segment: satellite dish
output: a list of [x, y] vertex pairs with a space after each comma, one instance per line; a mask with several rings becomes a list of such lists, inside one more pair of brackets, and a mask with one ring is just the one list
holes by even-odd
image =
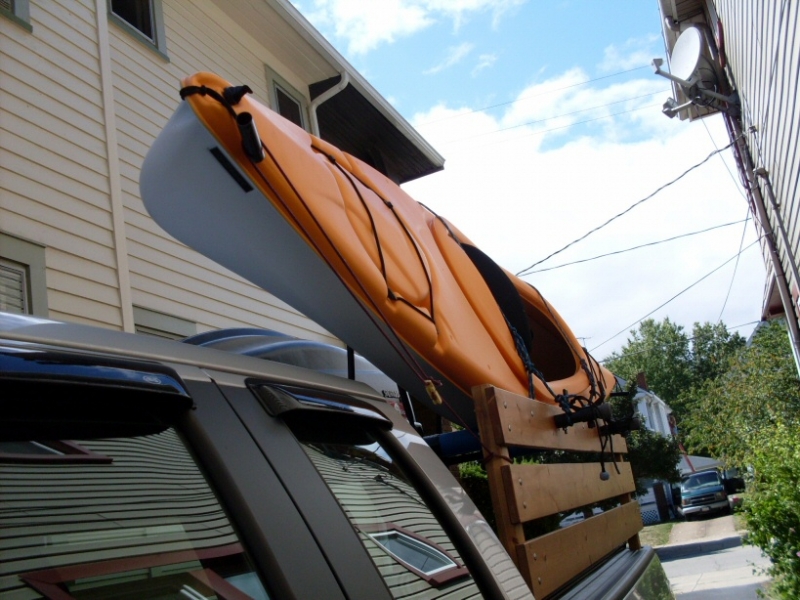
[[704, 39], [700, 30], [695, 27], [689, 27], [680, 35], [675, 44], [670, 59], [670, 71], [672, 75], [690, 84], [694, 83], [693, 79], [697, 74], [697, 70], [702, 56]]
[[[689, 26], [680, 35], [674, 45], [670, 59], [670, 72], [662, 71], [663, 59], [657, 58], [651, 62], [655, 69], [655, 73], [670, 80], [679, 86], [675, 91], [676, 96], [667, 100], [662, 111], [665, 115], [671, 118], [693, 105], [707, 109], [720, 110], [734, 114], [730, 111], [738, 111], [739, 103], [738, 96], [735, 92], [728, 96], [719, 93], [721, 73], [718, 66], [706, 56], [706, 41], [704, 33], [699, 27]], [[682, 104], [674, 98], [685, 98]]]

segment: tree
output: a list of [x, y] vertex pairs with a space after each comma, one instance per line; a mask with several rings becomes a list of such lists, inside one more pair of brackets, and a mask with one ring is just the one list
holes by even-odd
[[695, 323], [693, 329], [691, 341], [692, 345], [691, 354], [691, 361], [694, 383], [699, 384], [707, 380], [716, 378], [727, 370], [730, 359], [746, 344], [745, 339], [738, 333], [730, 333], [723, 323], [712, 324], [707, 322], [703, 324]]
[[775, 578], [769, 592], [776, 597], [794, 600], [800, 596], [800, 493], [800, 385], [784, 324], [776, 321], [760, 327], [749, 346], [740, 350], [730, 362], [728, 370], [714, 379], [708, 379], [692, 392], [697, 400], [691, 406], [686, 420], [689, 427], [688, 443], [691, 449], [707, 451], [730, 466], [748, 467], [752, 475], [744, 507], [751, 542], [760, 547], [773, 563], [768, 572]]
[[665, 318], [661, 323], [649, 318], [641, 322], [638, 330], [631, 330], [628, 340], [619, 353], [614, 353], [604, 361], [605, 365], [618, 376], [630, 381], [635, 381], [637, 373], [642, 372], [646, 374], [649, 388], [653, 390], [668, 404], [675, 400], [691, 379], [691, 367], [689, 338], [684, 332], [682, 327]]
[[707, 379], [689, 393], [694, 400], [690, 405], [685, 419], [686, 441], [691, 451], [705, 451], [733, 465], [747, 465], [757, 436], [777, 423], [800, 424], [800, 387], [785, 328], [781, 323], [776, 321], [760, 328], [749, 347], [741, 349], [729, 363], [728, 370], [714, 379]]
[[670, 405], [678, 421], [684, 417], [695, 397], [691, 392], [705, 381], [715, 378], [727, 370], [729, 361], [746, 342], [738, 333], [731, 334], [723, 323], [694, 323], [691, 337], [687, 336], [682, 327], [665, 318], [661, 323], [650, 319], [641, 322], [638, 330], [632, 330], [627, 342], [619, 353], [614, 353], [604, 361], [606, 366], [619, 376], [629, 381], [634, 381], [638, 372], [646, 373], [649, 388]]

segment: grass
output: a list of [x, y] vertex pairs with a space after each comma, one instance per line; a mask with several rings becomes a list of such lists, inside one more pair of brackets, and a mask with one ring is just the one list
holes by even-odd
[[642, 545], [659, 546], [668, 543], [671, 531], [675, 523], [674, 521], [672, 522], [661, 523], [644, 527], [640, 532], [639, 535]]

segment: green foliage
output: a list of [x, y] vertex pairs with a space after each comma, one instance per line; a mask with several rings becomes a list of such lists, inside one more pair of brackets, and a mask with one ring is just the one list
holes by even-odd
[[769, 571], [775, 579], [769, 593], [785, 599], [800, 598], [800, 492], [800, 387], [785, 328], [781, 322], [774, 322], [759, 329], [749, 347], [739, 350], [724, 373], [695, 387], [690, 393], [693, 399], [686, 420], [688, 432], [687, 441], [691, 451], [707, 451], [731, 466], [752, 466], [753, 474], [744, 508], [751, 542], [760, 547], [773, 561]]
[[794, 423], [800, 414], [800, 385], [785, 329], [779, 321], [760, 328], [749, 348], [742, 349], [731, 361], [727, 371], [715, 379], [705, 381], [690, 392], [693, 400], [684, 421], [688, 450], [699, 453], [708, 453], [734, 466], [747, 465], [756, 437], [779, 421]]
[[691, 372], [690, 345], [689, 340], [682, 327], [665, 318], [663, 322], [658, 323], [651, 318], [640, 323], [638, 330], [632, 330], [627, 342], [619, 353], [614, 353], [604, 361], [606, 366], [618, 376], [630, 381], [635, 381], [637, 373], [645, 372], [648, 382], [648, 387], [653, 390], [668, 404], [673, 402], [692, 379]]
[[635, 381], [637, 373], [644, 372], [648, 382], [648, 387], [669, 404], [678, 418], [683, 417], [691, 400], [687, 393], [690, 389], [727, 371], [729, 361], [745, 344], [744, 338], [737, 333], [730, 333], [724, 324], [695, 323], [691, 337], [687, 336], [682, 327], [665, 318], [661, 323], [650, 319], [641, 322], [638, 330], [632, 330], [628, 340], [619, 353], [613, 353], [604, 363], [615, 374], [629, 381]]
[[769, 591], [778, 597], [788, 599], [800, 598], [800, 483], [800, 437], [798, 427], [779, 421], [755, 437], [757, 444], [753, 450], [753, 465], [755, 476], [750, 488], [750, 493], [744, 508], [748, 524], [750, 542], [760, 547], [773, 563], [768, 572], [775, 579]]
[[681, 453], [677, 440], [646, 429], [631, 432], [627, 437], [628, 455], [633, 473], [636, 480], [638, 493], [644, 492], [643, 480], [653, 479], [671, 482], [680, 482], [680, 473], [677, 467], [681, 457]]

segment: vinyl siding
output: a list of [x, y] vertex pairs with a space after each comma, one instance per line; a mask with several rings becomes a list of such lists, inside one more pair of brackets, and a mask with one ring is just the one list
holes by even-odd
[[[790, 0], [766, 0], [759, 2], [741, 2], [737, 0], [713, 0], [724, 29], [726, 54], [742, 103], [742, 122], [755, 167], [767, 169], [779, 207], [779, 216], [772, 210], [766, 185], [761, 185], [782, 263], [792, 290], [797, 291], [800, 286], [792, 273], [791, 260], [797, 261], [800, 244], [800, 150], [797, 145], [800, 134], [800, 110], [797, 99], [797, 91], [800, 80], [800, 5]], [[780, 217], [789, 239], [788, 249], [782, 238], [779, 226]]]
[[[106, 277], [116, 269], [109, 198], [108, 165], [106, 156], [96, 30], [93, 3], [88, 1], [64, 4], [33, 1], [30, 6], [32, 34], [0, 18], [0, 204], [0, 230], [46, 246], [48, 298], [51, 317], [113, 327], [121, 327], [117, 278]], [[95, 270], [107, 275], [98, 279]]]
[[31, 0], [31, 33], [4, 19], [0, 19], [0, 231], [47, 246], [48, 302], [51, 317], [114, 328], [123, 328], [120, 280], [130, 280], [132, 303], [197, 323], [197, 331], [236, 326], [266, 327], [301, 337], [336, 342], [326, 331], [282, 302], [171, 238], [150, 219], [139, 197], [139, 174], [146, 152], [179, 103], [180, 79], [200, 70], [213, 71], [235, 83], [247, 83], [261, 101], [268, 102], [265, 63], [302, 88], [298, 78], [275, 59], [273, 52], [257, 43], [210, 0], [163, 0], [167, 60], [111, 21], [108, 30], [114, 127], [128, 264], [118, 273], [111, 197], [112, 183], [108, 155], [99, 41], [95, 0], [60, 3]]
[[132, 293], [134, 304], [197, 322], [198, 331], [233, 326], [254, 326], [275, 329], [301, 337], [333, 341], [320, 327], [270, 295], [174, 240], [151, 220], [139, 197], [138, 177], [146, 152], [178, 105], [180, 79], [200, 70], [213, 71], [235, 83], [247, 83], [262, 100], [267, 98], [264, 64], [270, 60], [270, 53], [255, 43], [216, 7], [206, 2], [168, 1], [163, 3], [169, 62], [154, 54], [120, 28], [110, 26], [115, 112]]

